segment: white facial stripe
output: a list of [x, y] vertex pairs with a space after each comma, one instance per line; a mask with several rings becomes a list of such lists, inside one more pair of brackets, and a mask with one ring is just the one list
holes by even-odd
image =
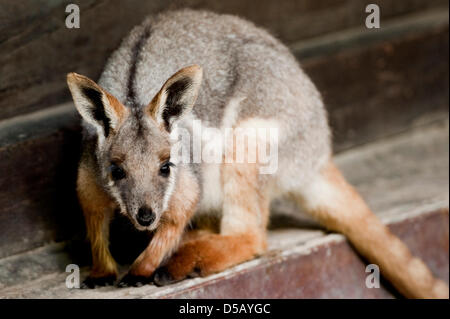
[[163, 212], [165, 212], [168, 208], [169, 201], [173, 192], [174, 192], [176, 181], [177, 167], [175, 166], [171, 168], [170, 174], [168, 178], [169, 179], [165, 194], [164, 193], [163, 204]]

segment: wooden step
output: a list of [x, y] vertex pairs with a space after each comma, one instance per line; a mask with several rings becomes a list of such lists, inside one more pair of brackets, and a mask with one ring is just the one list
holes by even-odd
[[[246, 18], [268, 29], [288, 44], [301, 40], [363, 24], [366, 16], [365, 9], [368, 1], [360, 0], [323, 0], [319, 1], [301, 0], [285, 0], [281, 2], [270, 0], [259, 0], [256, 9], [254, 1], [230, 0], [154, 0], [150, 1], [132, 0], [125, 1], [115, 0], [87, 0], [79, 3], [80, 9], [81, 25], [79, 29], [67, 29], [65, 25], [65, 7], [72, 1], [66, 0], [51, 1], [13, 0], [2, 0], [0, 6], [0, 120], [22, 114], [57, 105], [69, 99], [69, 94], [65, 84], [65, 74], [69, 72], [77, 72], [97, 79], [107, 58], [133, 26], [141, 22], [145, 16], [167, 10], [187, 7], [199, 9], [207, 9], [222, 13], [232, 13]], [[383, 21], [406, 14], [440, 7], [448, 11], [448, 0], [380, 0], [376, 2], [380, 6]]]
[[[415, 14], [387, 22], [380, 31], [360, 33], [358, 28], [319, 37], [291, 45], [294, 51], [323, 94], [330, 114], [330, 120], [333, 130], [335, 151], [339, 151], [403, 131], [409, 128], [433, 122], [448, 115], [448, 11], [432, 10], [419, 15]], [[6, 120], [0, 122], [0, 224], [0, 258], [27, 251], [52, 242], [84, 237], [84, 223], [75, 197], [75, 177], [80, 145], [79, 120], [72, 104], [69, 103]]]
[[[313, 223], [305, 217], [299, 218], [297, 210], [291, 203], [280, 201], [273, 206], [274, 216], [269, 238], [269, 252], [262, 257], [235, 267], [219, 274], [203, 278], [188, 279], [176, 284], [160, 288], [150, 285], [138, 288], [121, 289], [110, 287], [92, 290], [67, 289], [65, 285], [65, 266], [71, 262], [84, 266], [71, 252], [71, 244], [55, 244], [22, 254], [0, 259], [0, 298], [203, 298], [390, 298], [399, 296], [383, 280], [381, 289], [365, 287], [366, 264], [354, 251], [342, 235], [325, 233], [318, 228], [304, 227]], [[343, 152], [335, 160], [350, 182], [356, 186], [372, 208], [390, 228], [397, 235], [406, 243], [413, 253], [423, 259], [438, 277], [449, 283], [449, 218], [448, 214], [449, 198], [449, 123], [447, 118], [435, 124], [413, 129], [401, 134]], [[288, 222], [289, 227], [281, 225], [283, 220]], [[83, 267], [83, 276], [88, 268]]]

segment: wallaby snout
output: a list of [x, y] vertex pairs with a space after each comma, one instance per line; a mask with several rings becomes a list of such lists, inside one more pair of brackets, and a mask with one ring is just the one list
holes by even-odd
[[146, 227], [151, 225], [155, 220], [155, 215], [151, 208], [144, 206], [138, 210], [138, 213], [136, 218], [139, 224], [142, 226]]

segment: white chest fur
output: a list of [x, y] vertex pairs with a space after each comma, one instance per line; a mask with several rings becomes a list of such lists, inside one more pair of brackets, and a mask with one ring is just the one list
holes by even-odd
[[220, 210], [222, 209], [223, 195], [222, 191], [221, 174], [221, 164], [212, 164], [202, 163], [202, 196], [198, 206], [198, 212], [207, 212]]

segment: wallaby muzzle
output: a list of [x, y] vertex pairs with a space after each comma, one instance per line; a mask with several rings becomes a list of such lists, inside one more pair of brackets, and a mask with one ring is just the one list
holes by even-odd
[[136, 218], [138, 223], [142, 226], [146, 227], [152, 224], [155, 220], [155, 215], [151, 208], [145, 207], [146, 206], [142, 207], [138, 210], [138, 213]]

